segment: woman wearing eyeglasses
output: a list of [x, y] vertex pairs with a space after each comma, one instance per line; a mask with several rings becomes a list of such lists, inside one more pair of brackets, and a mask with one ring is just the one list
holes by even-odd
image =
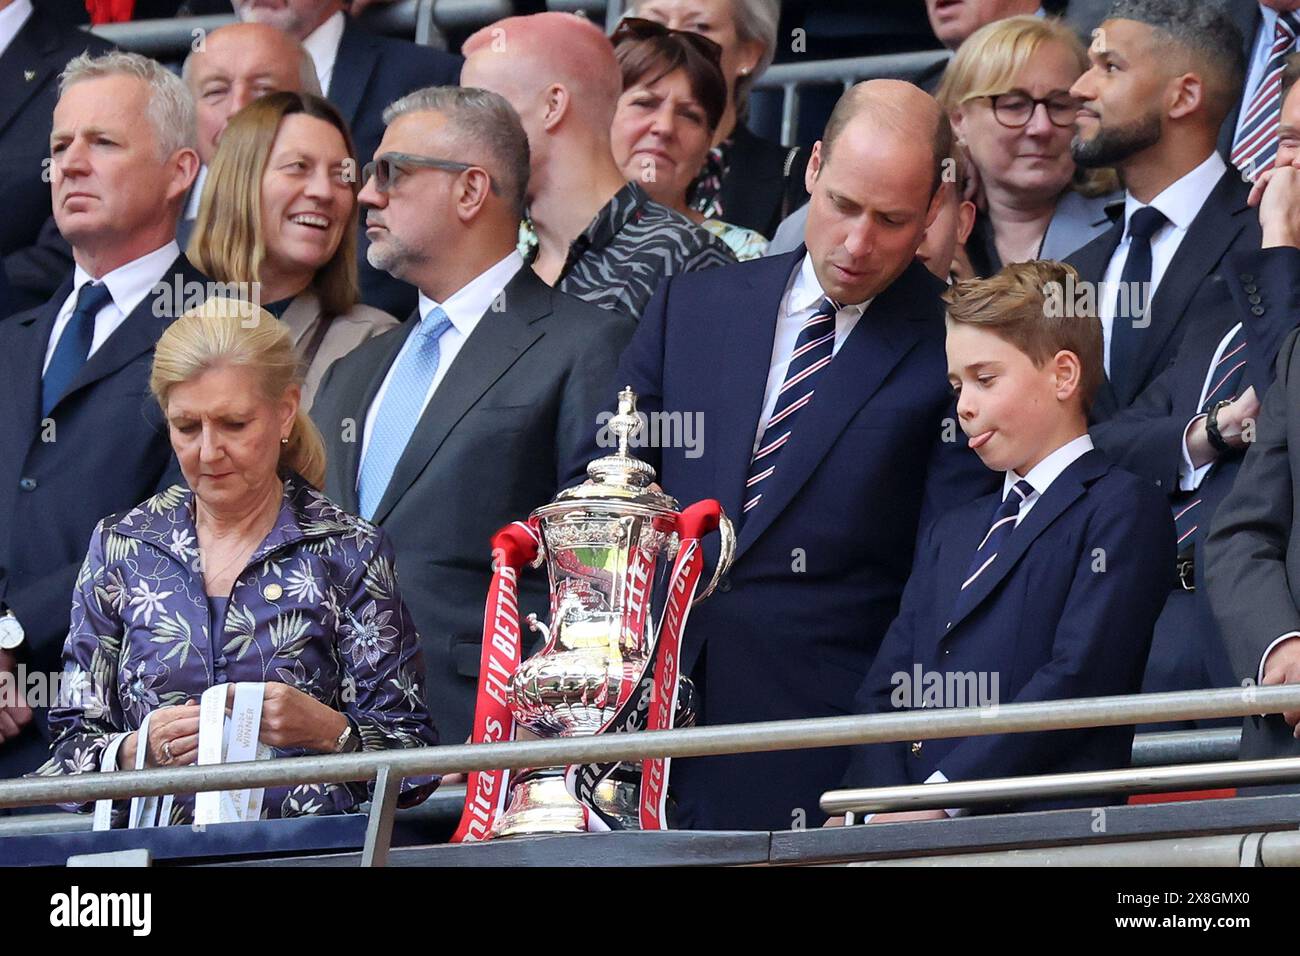
[[956, 134], [971, 161], [979, 216], [965, 248], [972, 274], [983, 278], [997, 273], [1005, 264], [1040, 259], [1063, 259], [1110, 226], [1104, 206], [1120, 196], [1114, 173], [1078, 170], [1069, 151], [1079, 104], [1068, 94], [1072, 84], [1089, 66], [1086, 51], [1071, 29], [1058, 20], [1019, 15], [984, 26], [962, 44], [948, 68], [937, 96], [951, 116]]
[[216, 282], [247, 285], [229, 290], [250, 299], [254, 282], [259, 305], [288, 326], [295, 348], [307, 371], [301, 401], [307, 409], [329, 364], [366, 340], [399, 324], [392, 315], [359, 303], [356, 258], [356, 193], [360, 179], [346, 123], [330, 103], [309, 93], [279, 92], [255, 100], [230, 119], [211, 165], [187, 256]]
[[656, 201], [684, 215], [726, 242], [739, 261], [763, 256], [768, 243], [763, 234], [703, 213], [689, 205], [689, 194], [694, 181], [709, 152], [715, 130], [725, 110], [726, 94], [718, 45], [701, 35], [670, 29], [651, 21], [626, 17], [612, 36], [624, 89], [618, 101], [611, 129], [611, 147], [615, 161], [628, 179], [639, 184]]

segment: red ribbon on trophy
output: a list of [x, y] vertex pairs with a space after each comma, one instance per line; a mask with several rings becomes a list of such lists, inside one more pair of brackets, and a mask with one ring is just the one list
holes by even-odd
[[[480, 666], [481, 677], [477, 696], [472, 738], [474, 744], [514, 740], [516, 728], [507, 695], [510, 680], [520, 665], [521, 629], [518, 608], [518, 575], [523, 568], [536, 560], [540, 544], [540, 535], [531, 523], [515, 522], [498, 532], [492, 539], [493, 575], [486, 606]], [[499, 770], [470, 772], [461, 820], [451, 842], [475, 842], [487, 839], [493, 823], [502, 811], [508, 794], [509, 770]]]
[[[671, 728], [676, 710], [679, 687], [679, 665], [682, 633], [697, 589], [703, 566], [700, 538], [718, 528], [722, 508], [716, 500], [706, 499], [684, 509], [678, 521], [679, 551], [669, 581], [668, 595], [653, 664], [654, 691], [651, 695], [649, 717], [646, 729], [651, 731]], [[652, 758], [643, 761], [639, 807], [640, 825], [643, 830], [667, 830], [666, 813], [667, 789], [671, 758]]]

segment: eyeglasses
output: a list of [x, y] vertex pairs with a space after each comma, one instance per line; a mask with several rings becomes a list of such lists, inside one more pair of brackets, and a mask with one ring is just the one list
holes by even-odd
[[410, 172], [409, 167], [428, 168], [456, 172], [461, 172], [472, 169], [478, 169], [488, 175], [490, 191], [500, 194], [496, 183], [482, 166], [455, 161], [398, 152], [389, 152], [381, 155], [362, 169], [362, 184], [369, 182], [373, 176], [376, 189], [381, 193], [388, 193], [402, 176]]
[[622, 41], [627, 39], [642, 40], [664, 37], [680, 37], [691, 45], [715, 65], [721, 68], [722, 48], [718, 43], [698, 33], [670, 28], [656, 21], [633, 17], [625, 17], [617, 26], [611, 37], [612, 44], [616, 46]]
[[983, 97], [991, 102], [995, 118], [1001, 125], [1010, 128], [1021, 128], [1028, 124], [1039, 104], [1045, 106], [1050, 123], [1059, 128], [1070, 127], [1074, 125], [1081, 104], [1079, 100], [1067, 94], [1058, 94], [1045, 98], [1034, 98], [1021, 91], [1012, 91], [1004, 94]]

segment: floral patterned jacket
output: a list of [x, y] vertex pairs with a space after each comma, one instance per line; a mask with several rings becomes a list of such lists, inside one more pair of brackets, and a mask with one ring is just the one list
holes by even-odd
[[[348, 716], [366, 749], [413, 748], [438, 743], [423, 697], [424, 667], [418, 634], [398, 591], [391, 543], [380, 529], [340, 509], [296, 475], [287, 474], [277, 523], [249, 560], [232, 587], [222, 633], [215, 633], [199, 567], [193, 492], [175, 485], [127, 513], [106, 517], [95, 528], [73, 597], [70, 631], [64, 649], [63, 699], [50, 712], [52, 758], [36, 772], [43, 775], [99, 771], [102, 753], [114, 737], [138, 729], [148, 711], [197, 699], [208, 686], [232, 681], [285, 682]], [[360, 783], [268, 788], [262, 813], [270, 817], [346, 812], [367, 798], [367, 785]], [[407, 778], [402, 787], [401, 805], [419, 804], [436, 787], [437, 777]], [[171, 823], [188, 823], [192, 820], [193, 797], [177, 794]], [[305, 751], [276, 749], [274, 756], [298, 756]], [[124, 817], [125, 801], [115, 805], [115, 820]]]

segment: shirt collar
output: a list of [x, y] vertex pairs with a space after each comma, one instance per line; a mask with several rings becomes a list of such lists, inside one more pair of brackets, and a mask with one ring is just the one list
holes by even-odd
[[336, 58], [346, 22], [346, 16], [342, 11], [338, 11], [321, 24], [302, 41], [302, 46], [311, 56], [323, 94], [328, 92], [327, 88]]
[[[1188, 229], [1227, 168], [1218, 151], [1211, 153], [1201, 164], [1167, 187], [1153, 199], [1149, 205], [1157, 209], [1177, 228], [1184, 231]], [[1126, 229], [1134, 213], [1145, 206], [1130, 193], [1125, 194], [1125, 217]]]
[[610, 242], [623, 228], [639, 214], [641, 209], [649, 200], [648, 194], [636, 183], [628, 181], [595, 216], [591, 222], [571, 244], [569, 258], [570, 263], [589, 250], [600, 250]]
[[26, 23], [33, 10], [31, 0], [17, 0], [0, 12], [0, 54], [3, 54]]
[[[816, 275], [810, 252], [806, 252], [799, 269], [796, 273], [790, 291], [788, 301], [788, 314], [792, 314], [816, 307], [826, 295]], [[871, 303], [870, 299], [865, 302], [844, 307], [841, 312], [853, 316], [860, 316]]]
[[[1026, 474], [1023, 479], [1028, 482], [1039, 496], [1045, 493], [1052, 483], [1071, 465], [1094, 447], [1091, 437], [1085, 433], [1058, 448], [1047, 456]], [[1013, 471], [1006, 471], [1002, 495], [1004, 500], [1021, 477]]]
[[438, 303], [420, 291], [418, 298], [418, 307], [421, 321], [425, 321], [434, 308], [441, 306], [454, 328], [464, 337], [468, 337], [503, 289], [524, 266], [524, 261], [517, 251], [512, 250], [510, 254], [476, 277], [442, 303]]
[[[168, 267], [181, 255], [176, 241], [172, 240], [156, 250], [118, 267], [105, 275], [100, 280], [106, 285], [116, 308], [124, 315], [129, 315], [164, 276]], [[79, 292], [83, 285], [94, 280], [79, 264], [74, 267], [74, 278], [73, 293]]]

